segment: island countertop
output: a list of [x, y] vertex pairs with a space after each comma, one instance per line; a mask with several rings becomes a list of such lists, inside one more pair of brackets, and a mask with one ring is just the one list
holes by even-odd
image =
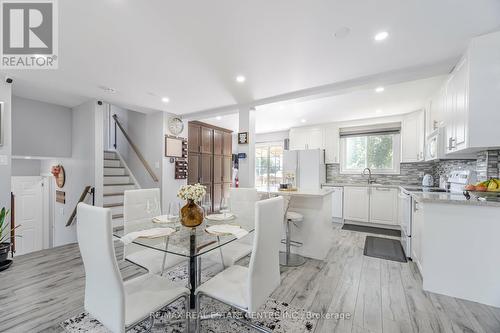
[[271, 188], [263, 187], [256, 187], [257, 191], [262, 194], [269, 193], [276, 195], [283, 195], [301, 197], [323, 197], [332, 194], [333, 189], [329, 188], [317, 189], [297, 189], [297, 191], [281, 191], [276, 187], [269, 187]]

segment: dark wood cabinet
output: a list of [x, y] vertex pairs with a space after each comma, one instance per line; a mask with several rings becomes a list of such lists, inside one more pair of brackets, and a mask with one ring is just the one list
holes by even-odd
[[214, 155], [213, 162], [213, 182], [216, 183], [222, 183], [223, 181], [223, 158], [222, 156]]
[[223, 135], [223, 155], [226, 156], [231, 156], [232, 154], [232, 133], [228, 132], [224, 132]]
[[204, 126], [201, 126], [201, 153], [204, 154], [213, 154], [213, 130], [212, 128], [208, 128]]
[[199, 182], [200, 180], [200, 154], [190, 153], [188, 156], [188, 184], [194, 184]]
[[232, 132], [228, 130], [200, 122], [194, 121], [188, 123], [188, 180], [188, 184], [199, 183], [207, 187], [207, 193], [211, 194], [213, 210], [217, 212], [220, 208], [220, 202], [223, 197], [228, 198], [232, 180]]
[[201, 126], [199, 125], [189, 123], [188, 126], [188, 152], [193, 153], [198, 153], [200, 152], [201, 140]]
[[213, 159], [211, 155], [202, 154], [200, 160], [200, 183], [211, 183], [213, 182], [212, 175], [213, 174], [212, 163]]
[[214, 155], [223, 155], [223, 138], [224, 134], [222, 131], [218, 130], [214, 130], [214, 135], [213, 133], [214, 139]]

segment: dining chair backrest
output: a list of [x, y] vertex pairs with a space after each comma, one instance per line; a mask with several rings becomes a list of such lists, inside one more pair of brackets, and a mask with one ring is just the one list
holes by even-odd
[[280, 284], [279, 248], [280, 250], [282, 224], [284, 212], [282, 196], [260, 201], [255, 204], [255, 212], [256, 220], [254, 242], [249, 267], [248, 312], [255, 312], [268, 298], [271, 294]]
[[160, 188], [152, 188], [150, 189], [146, 189], [128, 190], [124, 192], [124, 226], [127, 222], [161, 215]]
[[247, 227], [253, 228], [255, 224], [255, 204], [259, 199], [259, 197], [256, 188], [231, 188], [230, 192], [229, 201], [230, 208], [231, 212], [235, 214], [238, 218], [238, 224]]
[[125, 332], [125, 293], [121, 274], [116, 260], [112, 237], [111, 210], [92, 206], [80, 202], [77, 208], [77, 237], [85, 271], [85, 297], [84, 304], [85, 310], [113, 332]]
[[[128, 190], [124, 192], [124, 215], [123, 219], [124, 223], [124, 234], [136, 231], [144, 228], [142, 225], [134, 222], [161, 215], [160, 192], [160, 188], [153, 188], [151, 189], [146, 189]], [[144, 248], [135, 244], [128, 244], [124, 246], [124, 258], [132, 254], [143, 250]]]

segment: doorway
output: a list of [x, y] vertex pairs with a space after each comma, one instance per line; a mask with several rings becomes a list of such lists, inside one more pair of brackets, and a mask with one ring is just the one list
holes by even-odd
[[39, 176], [16, 176], [12, 178], [12, 190], [15, 200], [15, 223], [20, 226], [16, 230], [16, 235], [21, 236], [16, 238], [16, 255], [19, 255], [41, 250], [44, 248], [45, 239], [48, 238], [48, 226], [44, 227], [44, 215], [43, 204], [44, 200], [43, 191], [43, 179]]

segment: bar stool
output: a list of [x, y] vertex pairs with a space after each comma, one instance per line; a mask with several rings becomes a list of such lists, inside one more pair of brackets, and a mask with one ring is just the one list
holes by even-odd
[[280, 252], [279, 256], [280, 260], [280, 265], [287, 267], [295, 267], [302, 266], [305, 262], [305, 258], [302, 256], [291, 252], [291, 246], [298, 247], [302, 247], [303, 243], [291, 240], [291, 224], [297, 225], [303, 221], [303, 215], [299, 213], [288, 210], [291, 201], [291, 197], [289, 197], [285, 206], [285, 238], [281, 243], [286, 245], [286, 252]]

